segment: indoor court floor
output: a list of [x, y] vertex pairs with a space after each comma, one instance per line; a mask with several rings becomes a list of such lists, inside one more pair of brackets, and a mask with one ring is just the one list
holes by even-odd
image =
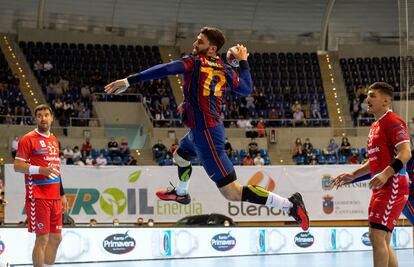
[[[231, 267], [274, 267], [278, 266], [283, 267], [294, 267], [298, 266], [315, 267], [363, 267], [372, 266], [372, 251], [361, 251], [358, 252], [315, 253], [301, 254], [250, 256], [226, 257], [187, 259], [150, 260], [119, 262], [95, 263], [69, 264], [57, 264], [54, 266], [97, 267], [133, 267], [137, 266], [142, 267], [196, 267], [216, 267], [220, 266]], [[414, 266], [414, 249], [397, 250], [396, 252], [399, 262], [399, 267], [410, 267]], [[22, 266], [30, 266], [28, 265], [19, 265]]]

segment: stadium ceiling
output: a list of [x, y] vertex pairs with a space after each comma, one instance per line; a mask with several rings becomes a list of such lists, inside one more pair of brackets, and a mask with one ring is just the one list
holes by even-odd
[[[150, 38], [158, 38], [169, 40], [184, 38], [194, 34], [204, 25], [217, 26], [224, 29], [227, 35], [239, 36], [251, 40], [265, 40], [269, 37], [282, 37], [287, 36], [312, 38], [318, 40], [328, 0], [211, 0], [207, 1], [193, 0], [75, 0], [68, 1], [64, 0], [24, 0], [14, 1], [0, 0], [0, 30], [5, 31], [4, 27], [14, 28], [18, 25], [27, 26], [35, 26], [39, 19], [39, 10], [43, 10], [42, 23], [45, 28], [68, 28], [76, 30], [88, 31], [92, 30], [98, 32], [101, 27], [103, 31], [111, 31], [122, 32], [127, 35], [138, 35]], [[389, 37], [398, 36], [398, 1], [388, 0], [336, 0], [331, 13], [328, 31], [330, 35], [346, 36], [354, 34], [372, 36]]]

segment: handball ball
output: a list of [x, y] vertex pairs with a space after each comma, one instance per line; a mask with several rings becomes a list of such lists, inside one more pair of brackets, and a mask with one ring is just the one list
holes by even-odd
[[230, 48], [227, 52], [226, 58], [227, 62], [227, 63], [233, 67], [239, 67], [239, 59], [238, 61], [232, 53], [231, 54]]

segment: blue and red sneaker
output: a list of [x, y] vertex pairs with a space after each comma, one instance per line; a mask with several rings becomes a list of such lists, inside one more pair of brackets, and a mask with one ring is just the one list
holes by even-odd
[[166, 189], [162, 189], [156, 192], [157, 197], [165, 201], [175, 201], [181, 204], [187, 205], [188, 204], [191, 202], [191, 198], [189, 194], [183, 195], [178, 195], [175, 187], [170, 183], [173, 186]]
[[298, 223], [305, 232], [309, 229], [309, 218], [302, 197], [300, 193], [296, 192], [290, 197], [288, 199], [293, 205], [289, 212], [289, 216], [292, 216]]

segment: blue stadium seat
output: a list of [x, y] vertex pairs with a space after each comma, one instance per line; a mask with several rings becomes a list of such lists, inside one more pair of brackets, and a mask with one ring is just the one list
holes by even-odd
[[327, 164], [336, 164], [337, 162], [336, 157], [332, 155], [331, 155], [327, 157]]
[[296, 164], [299, 165], [303, 165], [304, 163], [304, 157], [302, 155], [298, 155], [296, 158]]
[[321, 154], [318, 156], [317, 157], [319, 164], [324, 165], [322, 164], [326, 164], [326, 160], [325, 156], [324, 156]]
[[339, 164], [346, 164], [347, 162], [346, 156], [342, 155], [340, 155], [338, 161]]
[[241, 149], [240, 152], [240, 158], [242, 158], [242, 159], [247, 155], [247, 151], [243, 149]]

